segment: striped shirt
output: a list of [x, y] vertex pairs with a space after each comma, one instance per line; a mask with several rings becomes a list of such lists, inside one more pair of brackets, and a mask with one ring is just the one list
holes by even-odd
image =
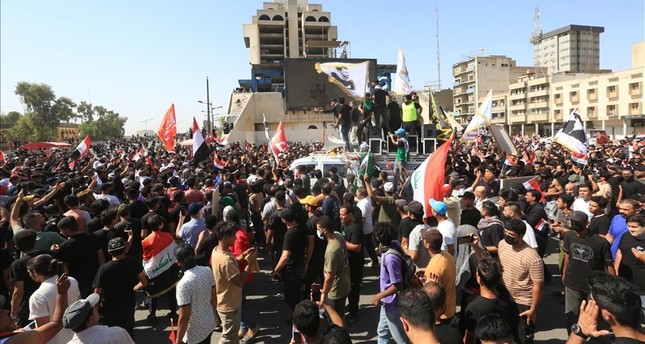
[[532, 290], [535, 282], [544, 282], [544, 273], [542, 261], [536, 250], [526, 245], [518, 250], [514, 250], [514, 248], [503, 240], [499, 244], [498, 251], [499, 257], [503, 270], [503, 281], [508, 290], [516, 303], [527, 306], [531, 306], [532, 294]]

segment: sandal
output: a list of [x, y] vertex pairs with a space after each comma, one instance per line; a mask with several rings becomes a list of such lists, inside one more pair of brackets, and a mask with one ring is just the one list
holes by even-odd
[[256, 331], [255, 330], [251, 336], [250, 331], [243, 337], [240, 341], [241, 344], [246, 344], [252, 342], [258, 335], [261, 331], [261, 330], [258, 325], [257, 328], [258, 328]]

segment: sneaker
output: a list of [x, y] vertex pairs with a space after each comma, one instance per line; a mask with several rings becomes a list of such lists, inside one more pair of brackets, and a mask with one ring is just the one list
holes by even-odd
[[278, 300], [284, 300], [285, 298], [283, 293], [279, 293], [275, 295]]
[[155, 326], [159, 323], [158, 322], [156, 315], [152, 314], [149, 314], [146, 319], [146, 323], [147, 321], [148, 325]]

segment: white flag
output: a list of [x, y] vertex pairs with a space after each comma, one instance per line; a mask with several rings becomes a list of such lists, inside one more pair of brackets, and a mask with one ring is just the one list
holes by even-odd
[[357, 98], [364, 98], [366, 91], [366, 87], [368, 82], [369, 60], [361, 63], [342, 63], [338, 62], [320, 63], [316, 63], [315, 67], [318, 73], [324, 73], [329, 77], [329, 81], [337, 85], [350, 96]]
[[397, 63], [397, 67], [395, 77], [395, 87], [394, 91], [398, 94], [408, 94], [412, 91], [410, 83], [408, 71], [406, 65], [404, 54], [402, 49], [399, 49]]
[[490, 126], [492, 118], [492, 90], [489, 91], [485, 99], [479, 107], [476, 113], [473, 117], [471, 121], [464, 131], [463, 135], [461, 139], [462, 142], [472, 141], [476, 140], [479, 130], [484, 127]]

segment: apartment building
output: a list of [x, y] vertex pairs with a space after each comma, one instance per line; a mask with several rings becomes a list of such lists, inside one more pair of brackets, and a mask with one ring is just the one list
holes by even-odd
[[485, 96], [491, 88], [494, 94], [508, 91], [508, 85], [515, 80], [521, 75], [527, 73], [527, 71], [534, 72], [535, 67], [520, 67], [516, 66], [516, 61], [506, 56], [500, 55], [492, 55], [488, 56], [475, 56], [463, 61], [457, 63], [453, 65], [453, 95], [454, 117], [462, 124], [467, 123], [474, 114], [477, 108], [481, 102], [481, 98]]
[[330, 12], [323, 11], [322, 4], [311, 4], [306, 0], [276, 0], [272, 2], [264, 2], [262, 9], [257, 10], [256, 15], [252, 17], [252, 23], [243, 25], [243, 34], [245, 45], [250, 51], [250, 62], [252, 66], [252, 78], [248, 80], [249, 85], [244, 85], [255, 91], [278, 91], [284, 87], [283, 62], [285, 58], [299, 58], [303, 57], [318, 58], [334, 57], [335, 50], [341, 44], [337, 40], [337, 27], [332, 25]]
[[600, 70], [600, 34], [604, 32], [604, 27], [581, 25], [568, 25], [546, 33], [534, 41], [534, 60], [535, 66], [548, 68], [550, 74], [565, 72], [592, 72]]

